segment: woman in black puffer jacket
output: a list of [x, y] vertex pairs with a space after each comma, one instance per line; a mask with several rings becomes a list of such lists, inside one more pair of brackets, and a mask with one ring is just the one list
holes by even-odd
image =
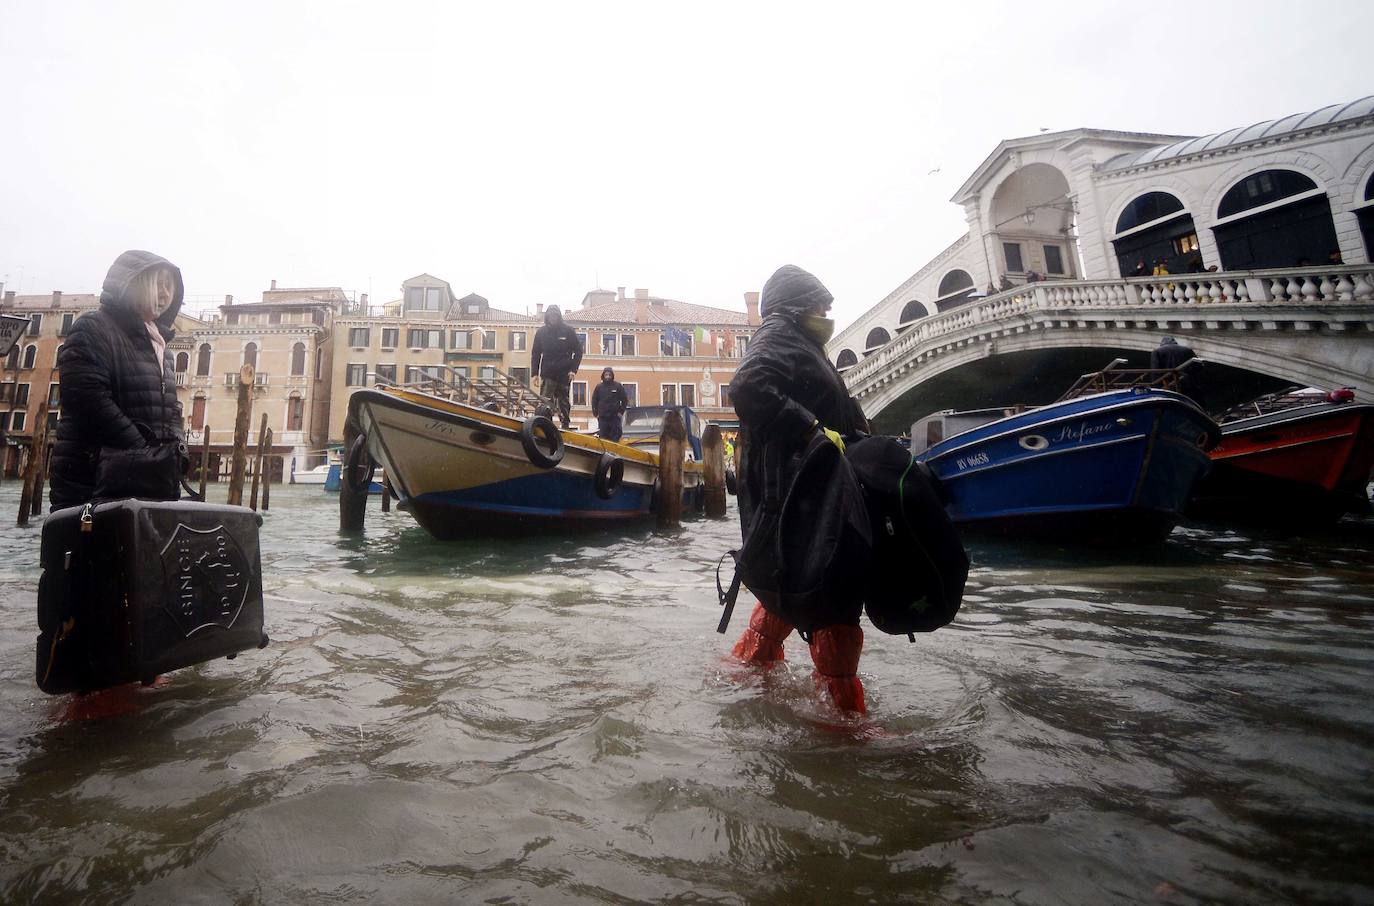
[[172, 324], [183, 301], [184, 289], [180, 270], [166, 260], [149, 252], [133, 250], [121, 254], [108, 271], [101, 293], [100, 308], [75, 320], [58, 355], [61, 409], [51, 467], [50, 502], [53, 510], [89, 502], [94, 495], [99, 455], [102, 447], [132, 449], [149, 445], [149, 432], [157, 442], [182, 442], [181, 411], [176, 396], [173, 358], [166, 346], [173, 335]]

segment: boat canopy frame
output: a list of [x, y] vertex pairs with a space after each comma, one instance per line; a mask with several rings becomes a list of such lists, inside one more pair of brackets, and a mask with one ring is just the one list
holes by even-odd
[[1185, 371], [1203, 361], [1195, 357], [1171, 369], [1136, 369], [1119, 367], [1127, 361], [1118, 357], [1100, 371], [1081, 375], [1074, 384], [1054, 402], [1061, 402], [1085, 396], [1119, 390], [1147, 388], [1181, 392], [1180, 383]]
[[496, 368], [491, 368], [492, 375], [473, 378], [459, 372], [452, 366], [440, 364], [418, 366], [426, 376], [421, 380], [402, 383], [379, 375], [375, 372], [368, 373], [372, 386], [411, 390], [519, 418], [534, 414], [540, 406], [552, 406], [551, 401], [538, 394], [524, 382]]

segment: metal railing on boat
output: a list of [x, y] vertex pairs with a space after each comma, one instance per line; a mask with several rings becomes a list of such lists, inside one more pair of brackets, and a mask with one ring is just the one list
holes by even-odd
[[538, 407], [550, 403], [521, 380], [494, 368], [476, 378], [472, 378], [447, 365], [421, 365], [423, 376], [420, 380], [401, 382], [374, 372], [367, 375], [372, 385], [378, 387], [391, 387], [415, 391], [516, 417], [523, 417], [533, 413]]

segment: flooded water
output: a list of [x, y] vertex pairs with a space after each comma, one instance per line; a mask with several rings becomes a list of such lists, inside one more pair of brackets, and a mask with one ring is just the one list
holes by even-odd
[[1350, 903], [1374, 901], [1374, 521], [1353, 521], [1315, 540], [1187, 528], [1148, 553], [1108, 555], [971, 540], [974, 567], [964, 611], [953, 626], [910, 643], [869, 630], [861, 668], [871, 712], [865, 719], [843, 720], [816, 695], [804, 646], [789, 639], [787, 665], [763, 675], [724, 658], [749, 612], [743, 607], [726, 637], [715, 634], [714, 562], [737, 537], [735, 523], [692, 522], [675, 535], [641, 531], [576, 539], [437, 544], [403, 514], [370, 510], [364, 538], [337, 535], [337, 498], [312, 488], [275, 488], [263, 538], [270, 648], [172, 674], [164, 685], [103, 695], [99, 708], [41, 695], [32, 682], [38, 531], [13, 527], [18, 485], [6, 482], [0, 503], [0, 902], [193, 903], [489, 902]]

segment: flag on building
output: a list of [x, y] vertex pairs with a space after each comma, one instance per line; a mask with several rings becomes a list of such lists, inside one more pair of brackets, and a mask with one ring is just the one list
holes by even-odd
[[699, 326], [695, 328], [695, 337], [697, 345], [697, 351], [698, 355], [715, 350], [718, 340], [711, 330]]

